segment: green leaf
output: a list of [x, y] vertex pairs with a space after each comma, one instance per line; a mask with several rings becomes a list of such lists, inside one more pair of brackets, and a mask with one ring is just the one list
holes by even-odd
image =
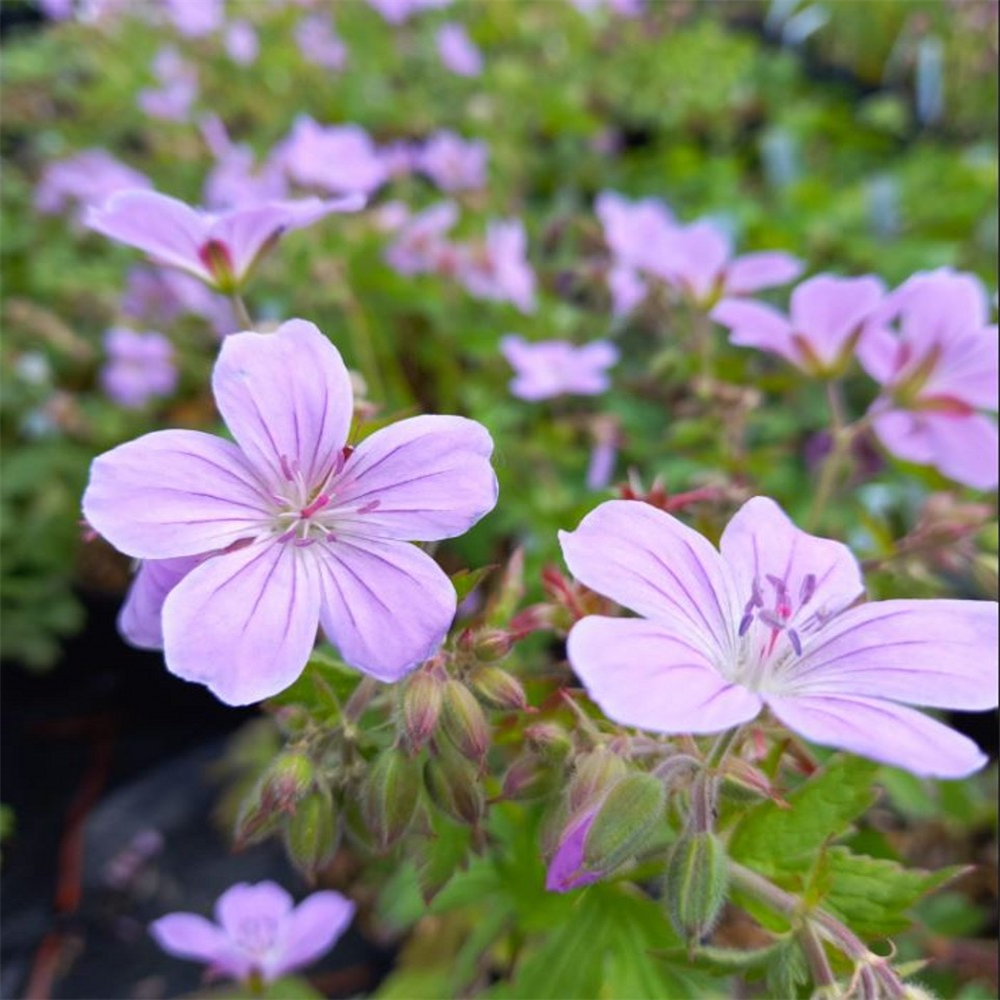
[[836, 914], [857, 933], [866, 936], [885, 936], [906, 929], [911, 922], [904, 913], [924, 895], [945, 884], [965, 870], [960, 866], [953, 866], [934, 872], [906, 869], [894, 861], [853, 854], [844, 847], [833, 847], [827, 852], [826, 872], [829, 888], [822, 902], [823, 906]]
[[474, 588], [494, 570], [497, 568], [497, 564], [490, 564], [473, 570], [467, 569], [462, 569], [451, 575], [450, 579], [455, 589], [458, 601], [460, 602], [471, 593]]
[[804, 783], [786, 797], [790, 808], [782, 808], [772, 801], [765, 801], [748, 813], [736, 827], [729, 843], [731, 857], [770, 876], [789, 871], [795, 861], [812, 855], [827, 841], [846, 832], [854, 819], [864, 813], [876, 799], [872, 781], [878, 765], [862, 759], [846, 756], [836, 756]]
[[766, 965], [765, 978], [765, 995], [770, 997], [793, 998], [799, 996], [798, 987], [808, 982], [808, 972], [804, 953], [795, 938], [789, 937], [783, 941], [781, 946], [772, 956]]

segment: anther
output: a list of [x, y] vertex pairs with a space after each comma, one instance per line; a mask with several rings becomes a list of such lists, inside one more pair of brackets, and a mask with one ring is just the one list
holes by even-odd
[[815, 574], [810, 573], [805, 576], [802, 582], [800, 590], [800, 604], [806, 604], [814, 596], [817, 583]]

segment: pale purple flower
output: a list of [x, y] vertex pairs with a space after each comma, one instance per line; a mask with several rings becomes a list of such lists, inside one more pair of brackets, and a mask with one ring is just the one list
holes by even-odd
[[388, 178], [397, 179], [407, 176], [417, 169], [422, 147], [406, 140], [393, 142], [382, 147], [379, 151], [379, 156]]
[[107, 359], [100, 373], [100, 384], [109, 398], [127, 408], [141, 408], [152, 398], [170, 396], [176, 388], [178, 376], [171, 342], [159, 332], [140, 333], [123, 327], [115, 327], [106, 332], [103, 343]]
[[485, 186], [488, 150], [484, 142], [472, 140], [467, 141], [452, 132], [442, 131], [431, 136], [417, 154], [416, 167], [426, 175], [444, 192], [452, 192], [481, 189]]
[[579, 347], [567, 341], [550, 340], [531, 343], [516, 335], [507, 335], [501, 339], [500, 350], [517, 374], [509, 386], [512, 394], [522, 399], [533, 401], [547, 399], [566, 394], [593, 395], [601, 394], [609, 388], [610, 380], [607, 371], [618, 361], [618, 350], [608, 341], [597, 341]]
[[437, 272], [443, 251], [447, 246], [446, 234], [458, 219], [458, 207], [452, 202], [446, 201], [434, 205], [402, 222], [395, 240], [386, 251], [384, 260], [400, 274], [408, 275]]
[[143, 89], [138, 94], [137, 103], [144, 112], [154, 118], [177, 121], [186, 121], [190, 115], [191, 107], [198, 94], [198, 78], [196, 69], [181, 57], [175, 48], [168, 47], [160, 50], [154, 60], [153, 71], [160, 87]]
[[933, 466], [953, 480], [980, 489], [994, 489], [998, 481], [998, 438], [996, 422], [979, 411], [997, 411], [998, 386], [998, 334], [996, 325], [989, 325], [989, 309], [986, 291], [976, 277], [944, 269], [916, 274], [890, 295], [883, 310], [858, 346], [858, 359], [883, 390], [871, 409], [874, 431], [888, 451], [908, 461]]
[[620, 265], [609, 269], [607, 276], [608, 287], [612, 298], [612, 313], [615, 318], [620, 318], [628, 315], [644, 300], [648, 292], [648, 287], [639, 275], [631, 267]]
[[252, 65], [258, 58], [260, 47], [257, 33], [252, 24], [248, 21], [242, 19], [233, 21], [227, 25], [224, 36], [224, 43], [226, 51], [232, 61], [242, 66]]
[[483, 60], [480, 51], [471, 40], [464, 26], [450, 21], [439, 29], [436, 38], [437, 50], [442, 63], [446, 69], [455, 74], [466, 77], [474, 77], [481, 74], [483, 67]]
[[787, 283], [798, 277], [803, 268], [802, 262], [787, 253], [772, 251], [752, 253], [734, 258], [731, 240], [725, 232], [709, 220], [701, 220], [686, 226], [675, 226], [658, 247], [655, 259], [647, 263], [647, 270], [676, 288], [687, 298], [701, 308], [712, 305], [721, 298], [740, 296]]
[[337, 34], [332, 20], [326, 14], [316, 13], [302, 18], [296, 26], [294, 34], [297, 47], [305, 60], [328, 70], [337, 71], [343, 69], [346, 64], [348, 52], [346, 45]]
[[220, 29], [225, 21], [224, 0], [162, 0], [167, 16], [180, 34], [190, 38], [202, 37], [213, 33]]
[[597, 813], [600, 801], [585, 809], [568, 824], [547, 867], [545, 887], [548, 891], [564, 893], [597, 882], [608, 873], [598, 870], [589, 870], [584, 867], [586, 839]]
[[335, 891], [314, 892], [295, 907], [292, 897], [275, 882], [265, 881], [255, 884], [239, 883], [229, 888], [218, 900], [215, 907], [215, 923], [196, 913], [171, 913], [153, 922], [148, 929], [159, 946], [170, 955], [207, 964], [211, 973], [243, 981], [258, 975], [266, 984], [309, 965], [332, 948], [349, 926], [355, 911], [354, 903]]
[[431, 541], [460, 535], [495, 506], [497, 486], [489, 460], [493, 443], [482, 425], [460, 417], [418, 416], [375, 431], [353, 450], [345, 447], [354, 409], [350, 377], [336, 349], [312, 324], [294, 319], [273, 334], [239, 333], [225, 338], [212, 376], [216, 402], [236, 443], [196, 431], [160, 430], [96, 458], [82, 505], [88, 523], [122, 552], [144, 561], [207, 556], [168, 593], [161, 612], [166, 666], [177, 676], [207, 685], [226, 704], [249, 704], [274, 695], [292, 684], [307, 664], [320, 626], [347, 663], [384, 681], [395, 681], [436, 652], [455, 614], [455, 589], [433, 559], [408, 541]]
[[597, 197], [595, 204], [595, 211], [603, 227], [604, 239], [614, 258], [616, 265], [630, 269], [645, 269], [657, 263], [660, 245], [667, 240], [676, 227], [673, 215], [668, 207], [657, 198], [646, 198], [631, 202], [614, 191], [604, 191]]
[[314, 198], [289, 201], [273, 201], [216, 213], [195, 209], [180, 201], [153, 191], [125, 191], [114, 195], [101, 208], [91, 207], [84, 220], [85, 225], [106, 236], [145, 252], [157, 263], [178, 268], [226, 292], [238, 287], [258, 260], [286, 231], [305, 227], [334, 212], [353, 211], [363, 205], [363, 199], [356, 197], [327, 201]]
[[62, 160], [50, 162], [44, 169], [35, 192], [34, 207], [40, 212], [48, 214], [60, 213], [74, 203], [82, 207], [102, 202], [120, 190], [149, 188], [153, 185], [146, 176], [121, 162], [103, 149], [88, 149]]
[[55, 21], [71, 19], [74, 15], [74, 0], [39, 0], [39, 7], [46, 18]]
[[730, 342], [736, 345], [753, 347], [777, 354], [807, 374], [816, 377], [832, 377], [842, 374], [852, 358], [869, 321], [882, 304], [885, 292], [883, 282], [872, 276], [845, 278], [820, 274], [803, 282], [792, 291], [788, 317], [767, 304], [741, 299], [725, 299], [718, 303], [711, 313], [712, 320], [731, 329]]
[[392, 24], [401, 24], [414, 14], [429, 9], [442, 8], [451, 4], [452, 0], [368, 0], [369, 5], [377, 11], [388, 22]]
[[117, 625], [120, 633], [129, 644], [141, 649], [162, 650], [164, 644], [162, 624], [162, 609], [167, 596], [177, 584], [207, 556], [192, 556], [169, 559], [145, 560], [140, 562], [118, 617]]
[[128, 274], [121, 305], [122, 312], [131, 319], [159, 326], [167, 326], [183, 314], [203, 318], [220, 336], [236, 331], [238, 324], [232, 304], [225, 296], [215, 293], [201, 281], [181, 271], [146, 267], [134, 267]]
[[522, 221], [514, 219], [489, 222], [485, 243], [468, 249], [458, 262], [458, 277], [470, 293], [478, 298], [494, 301], [507, 301], [516, 306], [521, 312], [529, 314], [535, 312], [535, 276], [527, 260], [527, 238]]
[[246, 144], [234, 144], [230, 139], [222, 121], [215, 115], [205, 118], [201, 123], [202, 133], [217, 162], [206, 179], [203, 196], [204, 205], [211, 209], [229, 208], [283, 200], [288, 197], [288, 185], [280, 159], [272, 155], [258, 168], [253, 150]]
[[858, 604], [864, 587], [859, 565], [845, 545], [799, 531], [773, 501], [760, 497], [749, 500], [725, 527], [718, 551], [701, 535], [672, 516], [640, 501], [608, 501], [591, 512], [574, 532], [559, 534], [566, 563], [580, 582], [643, 616], [638, 618], [583, 617], [570, 632], [567, 649], [571, 665], [594, 701], [615, 722], [667, 734], [719, 732], [754, 719], [766, 706], [786, 727], [819, 744], [843, 749], [923, 775], [956, 779], [981, 767], [987, 760], [970, 739], [906, 705], [978, 711], [997, 706], [997, 603], [959, 600], [893, 600]]
[[361, 193], [368, 194], [384, 183], [388, 174], [375, 145], [366, 131], [358, 125], [323, 126], [304, 114], [297, 119], [290, 135], [282, 144], [277, 154], [289, 176], [296, 182], [307, 187], [313, 187], [334, 194]]

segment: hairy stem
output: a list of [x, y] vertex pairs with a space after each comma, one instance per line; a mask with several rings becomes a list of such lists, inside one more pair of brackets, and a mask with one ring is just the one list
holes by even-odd
[[238, 321], [242, 330], [249, 331], [254, 329], [254, 324], [246, 305], [241, 295], [237, 292], [233, 292], [230, 297]]

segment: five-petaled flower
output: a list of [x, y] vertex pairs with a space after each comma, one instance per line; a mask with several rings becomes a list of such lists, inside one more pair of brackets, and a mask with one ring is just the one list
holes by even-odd
[[[958, 482], [980, 489], [994, 489], [998, 481], [998, 437], [996, 423], [979, 411], [997, 411], [998, 391], [998, 327], [988, 324], [988, 306], [984, 289], [976, 277], [944, 269], [915, 275], [889, 296], [878, 322], [868, 331], [858, 346], [859, 361], [883, 389], [870, 412], [876, 435], [890, 452], [910, 462], [931, 465]], [[898, 319], [898, 333], [889, 325]]]
[[923, 775], [953, 778], [968, 775], [986, 762], [974, 742], [905, 704], [983, 711], [997, 706], [997, 603], [965, 600], [892, 600], [858, 604], [864, 587], [858, 563], [845, 545], [799, 531], [772, 500], [759, 497], [747, 502], [724, 529], [718, 551], [701, 535], [672, 516], [639, 501], [609, 501], [590, 513], [576, 530], [559, 536], [567, 563], [580, 582], [640, 614], [640, 618], [583, 617], [569, 633], [569, 661], [592, 698], [615, 722], [668, 734], [718, 732], [754, 719], [766, 705], [786, 727], [821, 745], [845, 749]]
[[618, 349], [608, 341], [597, 341], [581, 346], [560, 340], [549, 340], [532, 343], [517, 335], [506, 335], [500, 342], [501, 351], [516, 373], [510, 385], [512, 394], [522, 399], [535, 401], [552, 398], [564, 394], [591, 395], [601, 394], [609, 388], [610, 380], [606, 371], [618, 361]]
[[269, 201], [219, 212], [201, 211], [173, 198], [148, 190], [127, 190], [114, 195], [100, 207], [90, 207], [83, 222], [97, 232], [145, 252], [156, 262], [186, 271], [222, 292], [229, 293], [239, 288], [252, 268], [287, 230], [305, 227], [334, 212], [355, 211], [363, 206], [364, 198], [359, 195], [334, 200], [308, 199], [284, 201]]
[[208, 964], [210, 973], [245, 982], [254, 978], [269, 983], [286, 974], [307, 966], [327, 952], [343, 934], [352, 920], [355, 907], [351, 901], [334, 891], [315, 892], [295, 907], [290, 895], [275, 882], [266, 881], [255, 884], [238, 883], [224, 892], [215, 905], [215, 923], [196, 913], [179, 912], [166, 915], [150, 924], [150, 933], [162, 949], [172, 956]]
[[273, 334], [237, 333], [225, 339], [212, 377], [216, 402], [236, 443], [197, 431], [158, 430], [96, 458], [82, 505], [87, 521], [123, 553], [148, 561], [204, 556], [166, 595], [161, 614], [166, 667], [178, 676], [207, 685], [224, 703], [245, 705], [282, 691], [300, 675], [311, 653], [319, 624], [348, 663], [384, 681], [394, 681], [435, 652], [446, 634], [457, 606], [454, 587], [432, 558], [409, 541], [432, 541], [460, 535], [495, 506], [498, 486], [490, 463], [492, 440], [480, 423], [454, 416], [417, 416], [378, 430], [353, 449], [346, 447], [353, 409], [350, 376], [336, 348], [310, 323], [293, 319]]

